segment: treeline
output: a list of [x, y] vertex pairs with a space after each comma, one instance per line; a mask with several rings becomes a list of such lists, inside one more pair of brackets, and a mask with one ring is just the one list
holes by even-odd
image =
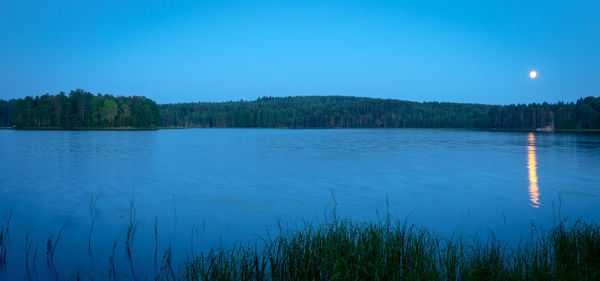
[[157, 127], [242, 128], [470, 128], [493, 129], [520, 129], [531, 130], [553, 124], [556, 129], [600, 129], [600, 97], [579, 98], [576, 102], [540, 103], [508, 105], [496, 105], [426, 102], [412, 102], [399, 100], [337, 96], [265, 97], [252, 101], [223, 102], [211, 103], [204, 102], [156, 105], [152, 100], [142, 97], [116, 97], [109, 95], [93, 95], [79, 89], [68, 94], [48, 95], [8, 101], [0, 101], [0, 126], [73, 128], [84, 127]]
[[12, 99], [8, 101], [0, 99], [0, 127], [6, 127], [14, 125], [13, 120], [13, 112], [16, 104], [16, 100]]
[[252, 101], [213, 103], [193, 103], [160, 105], [161, 113], [161, 126], [170, 127], [214, 127], [218, 128], [235, 127], [293, 128], [405, 128], [409, 127], [430, 128], [468, 128], [480, 126], [477, 122], [483, 119], [489, 110], [488, 105], [428, 102], [422, 103], [397, 100], [335, 96], [310, 96], [306, 97], [265, 97]]
[[192, 127], [215, 128], [241, 127], [282, 128], [467, 128], [496, 129], [535, 129], [553, 122], [556, 129], [600, 129], [600, 98], [589, 97], [580, 99], [575, 103], [539, 103], [500, 106], [476, 104], [425, 102], [421, 103], [389, 99], [381, 99], [337, 96], [311, 96], [307, 97], [266, 97], [251, 101], [208, 103], [163, 104], [159, 106], [161, 111], [161, 127]]
[[47, 94], [39, 96], [7, 101], [0, 101], [0, 120], [3, 126], [13, 126], [17, 128], [96, 128], [119, 127], [153, 128], [159, 126], [160, 114], [157, 103], [147, 98], [139, 96], [128, 97], [96, 94], [96, 95], [80, 90], [72, 90], [68, 95], [62, 92], [57, 95], [51, 95]]
[[488, 113], [488, 119], [485, 124], [490, 128], [517, 129], [532, 129], [542, 127], [548, 123], [553, 122], [556, 129], [600, 129], [600, 97], [589, 97], [578, 99], [576, 103], [568, 103], [560, 102], [552, 104], [545, 103], [539, 104], [525, 104], [501, 106], [493, 106]]

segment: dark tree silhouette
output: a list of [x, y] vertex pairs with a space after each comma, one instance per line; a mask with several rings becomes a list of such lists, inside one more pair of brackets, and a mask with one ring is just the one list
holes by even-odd
[[74, 90], [67, 95], [62, 92], [57, 95], [46, 95], [7, 101], [0, 101], [0, 120], [3, 126], [13, 126], [17, 128], [96, 128], [119, 127], [135, 127], [151, 128], [159, 126], [160, 114], [158, 106], [154, 101], [147, 98], [138, 96], [128, 97], [117, 97], [110, 95], [96, 95], [80, 90]]
[[251, 128], [468, 128], [495, 129], [521, 129], [532, 130], [553, 122], [556, 129], [600, 129], [600, 97], [579, 98], [576, 102], [541, 103], [502, 105], [469, 104], [440, 102], [412, 102], [399, 100], [338, 96], [263, 97], [253, 101], [236, 101], [212, 103], [205, 102], [158, 105], [148, 98], [136, 96], [132, 97], [92, 94], [78, 89], [67, 94], [46, 95], [6, 101], [0, 99], [0, 126], [14, 126], [18, 128], [65, 128], [150, 127]]

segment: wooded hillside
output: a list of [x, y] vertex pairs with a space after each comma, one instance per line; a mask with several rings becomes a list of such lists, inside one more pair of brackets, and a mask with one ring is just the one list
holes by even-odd
[[335, 96], [309, 96], [305, 97], [266, 97], [251, 101], [208, 103], [163, 104], [159, 106], [161, 113], [161, 127], [213, 127], [218, 128], [237, 127], [286, 128], [462, 128], [501, 129], [533, 129], [545, 126], [549, 122], [554, 121], [556, 129], [585, 129], [600, 128], [600, 98], [589, 97], [580, 99], [573, 103], [539, 103], [498, 106], [493, 105], [429, 102], [412, 102], [399, 100]]
[[136, 96], [132, 97], [92, 94], [78, 89], [67, 94], [45, 95], [8, 101], [0, 100], [0, 126], [14, 126], [18, 128], [52, 128], [163, 127], [238, 128], [468, 128], [491, 129], [536, 129], [554, 121], [555, 129], [600, 129], [600, 97], [579, 98], [576, 102], [540, 103], [508, 105], [493, 105], [435, 102], [413, 102], [400, 100], [339, 96], [265, 97], [252, 101], [221, 102], [213, 103], [202, 102], [158, 105], [148, 98]]

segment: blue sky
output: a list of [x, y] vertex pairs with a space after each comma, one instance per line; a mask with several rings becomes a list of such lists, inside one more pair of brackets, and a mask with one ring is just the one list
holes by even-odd
[[[392, 1], [209, 1], [25, 1], [0, 0], [0, 98], [6, 99], [82, 88], [89, 91], [119, 95], [144, 95], [160, 103], [254, 99], [260, 96], [331, 95], [350, 95], [422, 101], [448, 101], [504, 104], [549, 101], [573, 101], [582, 96], [600, 96], [600, 1]], [[529, 79], [528, 72], [537, 69], [540, 76], [534, 80]]]

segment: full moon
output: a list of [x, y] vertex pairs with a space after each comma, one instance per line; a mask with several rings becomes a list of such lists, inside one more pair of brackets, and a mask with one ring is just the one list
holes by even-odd
[[531, 72], [530, 70], [529, 76], [531, 79], [535, 79], [537, 76], [537, 71], [533, 70]]

